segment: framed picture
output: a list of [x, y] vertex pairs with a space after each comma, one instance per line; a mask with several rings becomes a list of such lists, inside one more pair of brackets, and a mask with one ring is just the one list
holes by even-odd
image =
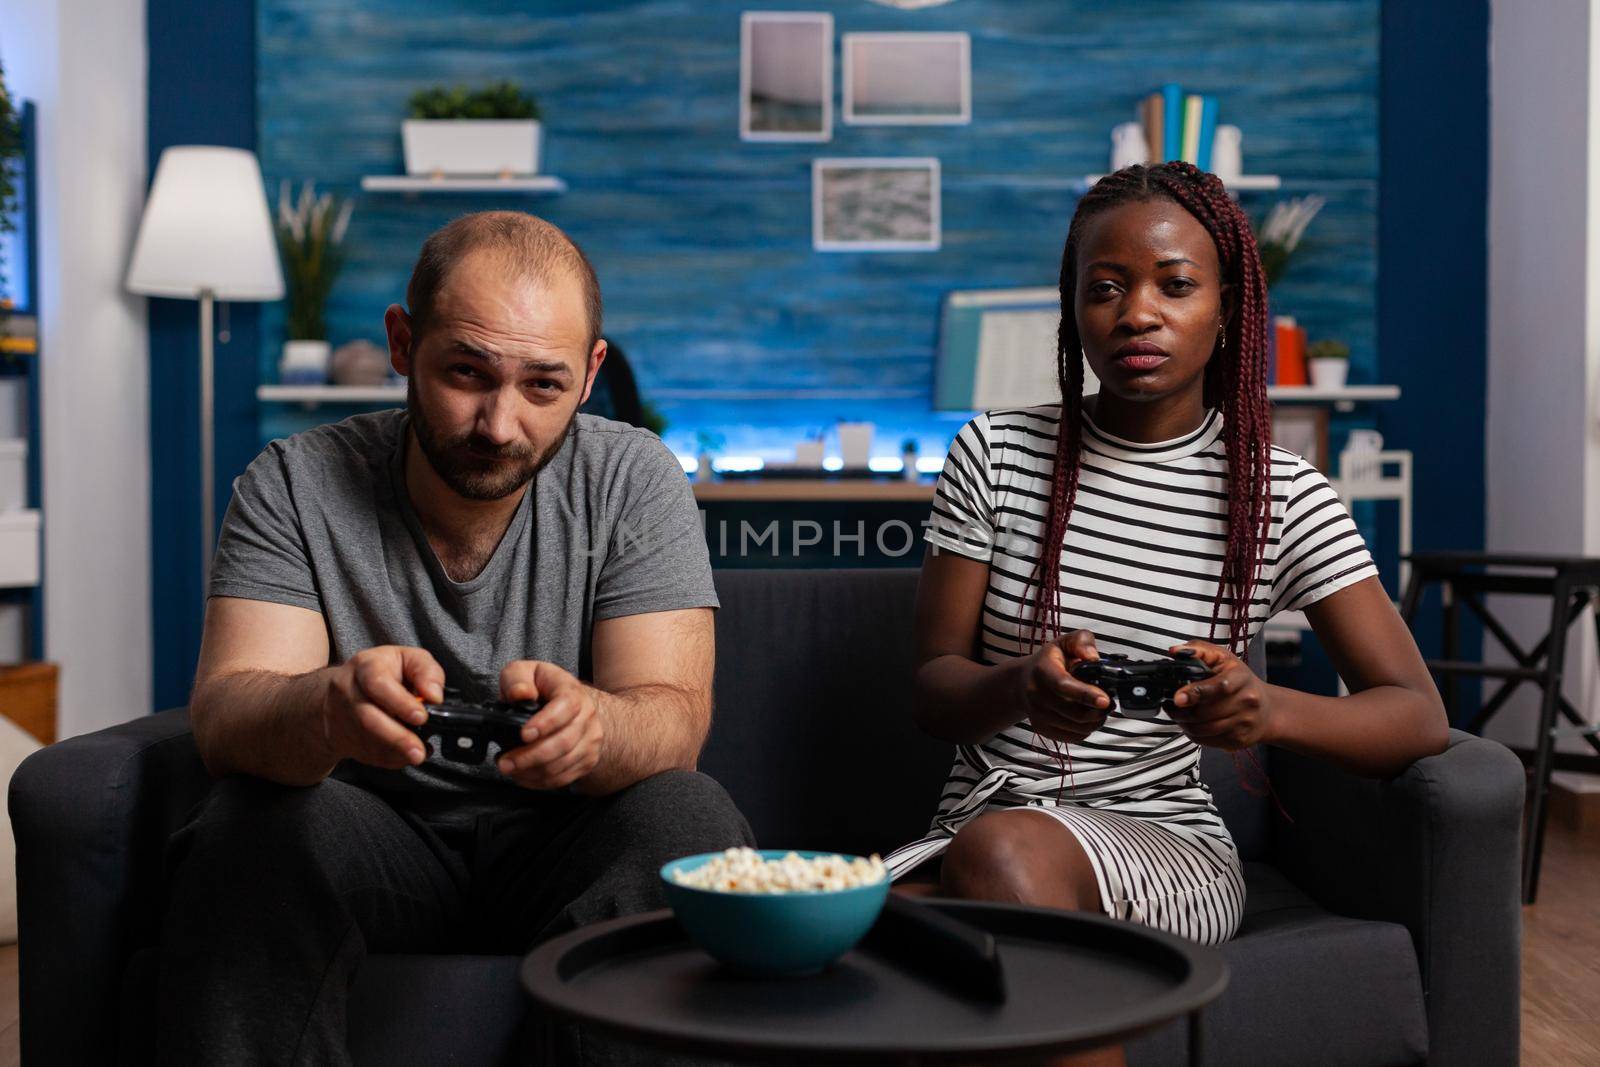
[[813, 161], [813, 246], [819, 251], [936, 251], [941, 243], [940, 166], [938, 158], [820, 158]]
[[850, 124], [965, 124], [971, 122], [970, 36], [966, 33], [846, 33], [842, 38], [844, 119]]
[[833, 15], [819, 12], [744, 12], [741, 22], [740, 133], [744, 140], [818, 142], [832, 139]]
[[1321, 405], [1303, 406], [1275, 406], [1272, 415], [1272, 436], [1274, 444], [1299, 454], [1320, 471], [1329, 474], [1329, 411]]

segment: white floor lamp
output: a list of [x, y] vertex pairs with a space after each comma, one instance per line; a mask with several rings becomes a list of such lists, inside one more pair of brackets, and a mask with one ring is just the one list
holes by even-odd
[[214, 540], [214, 484], [213, 307], [215, 301], [264, 301], [281, 299], [284, 287], [275, 237], [258, 162], [252, 151], [212, 146], [175, 146], [162, 152], [141, 222], [126, 283], [131, 292], [147, 295], [200, 300], [201, 540], [202, 590], [206, 583]]

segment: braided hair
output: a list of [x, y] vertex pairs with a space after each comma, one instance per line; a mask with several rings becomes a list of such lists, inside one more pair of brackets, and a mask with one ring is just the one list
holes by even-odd
[[1270, 406], [1267, 395], [1267, 303], [1264, 273], [1248, 219], [1217, 177], [1188, 163], [1179, 161], [1150, 165], [1132, 165], [1103, 178], [1078, 202], [1061, 259], [1059, 286], [1061, 308], [1057, 357], [1062, 402], [1046, 532], [1033, 580], [1038, 590], [1033, 637], [1037, 644], [1060, 632], [1059, 569], [1065, 534], [1079, 482], [1084, 380], [1082, 346], [1074, 311], [1078, 254], [1084, 225], [1094, 216], [1128, 203], [1167, 199], [1185, 209], [1203, 225], [1216, 245], [1222, 282], [1231, 286], [1236, 298], [1231, 318], [1206, 367], [1204, 385], [1207, 406], [1222, 406], [1226, 433], [1228, 525], [1222, 574], [1213, 603], [1210, 640], [1215, 641], [1223, 602], [1229, 603], [1227, 645], [1237, 656], [1245, 655], [1253, 596], [1270, 526]]

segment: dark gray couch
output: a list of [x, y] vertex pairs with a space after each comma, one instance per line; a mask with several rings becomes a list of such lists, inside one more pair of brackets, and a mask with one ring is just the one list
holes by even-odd
[[[1266, 764], [1292, 824], [1240, 789], [1230, 761], [1209, 750], [1202, 767], [1245, 858], [1249, 897], [1243, 928], [1222, 950], [1231, 968], [1231, 986], [1207, 1014], [1208, 1063], [1261, 1065], [1513, 1064], [1518, 1052], [1520, 911], [1516, 897], [1522, 779], [1519, 761], [1498, 744], [1454, 732], [1449, 750], [1387, 783], [1357, 779], [1313, 761], [1274, 751]], [[719, 571], [717, 717], [702, 768], [727, 786], [767, 846], [884, 851], [923, 830], [949, 764], [949, 747], [920, 735], [911, 722], [907, 686], [915, 571]], [[182, 711], [151, 716], [52, 746], [27, 760], [12, 780], [10, 809], [17, 836], [21, 935], [21, 1036], [26, 1063], [136, 1062], [147, 1055], [163, 843], [209, 786]], [[363, 967], [351, 995], [350, 1040], [357, 1063], [492, 1062], [505, 1056], [525, 1008], [515, 982], [516, 957], [373, 956]], [[1182, 1031], [1170, 1025], [1129, 1048], [1134, 1066], [1184, 1062]]]

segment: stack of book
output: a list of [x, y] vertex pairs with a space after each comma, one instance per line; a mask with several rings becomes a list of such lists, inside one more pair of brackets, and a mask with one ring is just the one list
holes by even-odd
[[1142, 100], [1139, 106], [1139, 119], [1144, 131], [1147, 148], [1146, 162], [1186, 161], [1205, 171], [1212, 171], [1212, 146], [1217, 124], [1218, 98], [1202, 94], [1185, 94], [1177, 83], [1168, 83]]

